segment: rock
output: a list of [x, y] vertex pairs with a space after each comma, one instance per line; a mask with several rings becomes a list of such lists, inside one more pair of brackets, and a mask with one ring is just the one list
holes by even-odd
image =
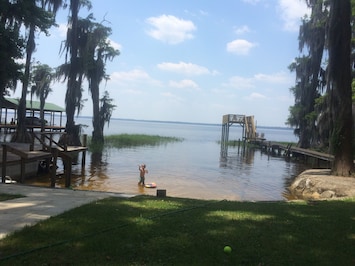
[[303, 172], [297, 177], [295, 179], [289, 188], [289, 190], [293, 197], [297, 199], [330, 199], [346, 197], [355, 197], [355, 177], [348, 177], [336, 176], [330, 175], [330, 169], [311, 169]]
[[333, 191], [328, 190], [323, 192], [322, 192], [320, 196], [320, 198], [332, 198], [337, 194]]

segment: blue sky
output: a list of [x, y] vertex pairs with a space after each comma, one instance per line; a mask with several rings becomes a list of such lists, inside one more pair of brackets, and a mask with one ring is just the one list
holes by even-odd
[[[152, 0], [148, 1], [136, 0], [125, 1], [117, 0], [92, 0], [93, 8], [89, 11], [83, 9], [80, 13], [80, 17], [86, 17], [88, 13], [93, 13], [98, 23], [105, 20], [104, 25], [112, 27], [111, 44], [120, 51], [120, 55], [106, 65], [106, 70], [110, 77], [109, 82], [101, 84], [101, 91], [108, 90], [117, 107], [113, 114], [113, 118], [120, 118], [211, 123], [221, 123], [223, 114], [236, 114], [253, 115], [259, 126], [284, 126], [289, 114], [288, 107], [294, 104], [294, 99], [289, 90], [295, 83], [294, 73], [289, 73], [288, 66], [299, 55], [298, 46], [298, 31], [301, 17], [309, 13], [304, 0], [185, 0], [174, 1]], [[37, 37], [37, 52], [33, 55], [36, 61], [55, 67], [64, 62], [64, 56], [60, 56], [59, 51], [61, 43], [65, 38], [68, 10], [60, 11], [57, 21], [59, 27], [51, 29], [51, 34], [48, 38], [41, 34]], [[66, 83], [54, 83], [52, 87], [54, 91], [46, 100], [65, 107]], [[83, 96], [88, 99], [80, 115], [92, 116], [91, 98], [85, 82]], [[17, 98], [20, 94], [19, 88], [13, 96]]]

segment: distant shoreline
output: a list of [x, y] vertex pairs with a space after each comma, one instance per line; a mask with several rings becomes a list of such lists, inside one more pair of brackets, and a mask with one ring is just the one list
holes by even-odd
[[[215, 126], [219, 126], [218, 127], [222, 126], [222, 124], [212, 123], [191, 122], [173, 121], [152, 120], [137, 119], [121, 118], [111, 118], [111, 120], [128, 121], [138, 122], [157, 123], [176, 124], [195, 125]], [[270, 126], [257, 126], [257, 128], [277, 129], [284, 130], [292, 130], [294, 129], [290, 127]], [[93, 117], [87, 116], [78, 116], [78, 118], [85, 118], [90, 119]]]
[[[111, 120], [126, 121], [142, 122], [153, 123], [159, 123], [176, 124], [195, 125], [214, 126], [222, 126], [222, 124], [220, 123], [210, 123], [194, 122], [174, 121], [153, 120], [138, 119], [122, 118], [111, 118]], [[292, 130], [294, 129], [290, 127], [274, 126], [257, 126], [257, 128], [262, 128], [284, 130]], [[92, 119], [92, 116], [79, 116], [81, 115], [74, 117], [77, 118]], [[62, 118], [63, 120], [66, 119], [66, 115], [67, 114], [63, 113]], [[54, 116], [56, 117], [60, 117], [60, 115], [55, 114]], [[10, 110], [8, 113], [11, 114]]]

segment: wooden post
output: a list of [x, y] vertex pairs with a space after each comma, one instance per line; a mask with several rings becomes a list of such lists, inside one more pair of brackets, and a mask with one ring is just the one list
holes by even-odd
[[45, 149], [45, 145], [46, 147], [45, 143], [45, 139], [46, 135], [45, 137], [45, 132], [41, 132], [41, 137], [42, 149], [44, 152]]
[[7, 147], [4, 143], [2, 146], [3, 151], [2, 158], [2, 183], [5, 183], [6, 175], [7, 159]]
[[51, 172], [51, 187], [55, 187], [56, 171], [57, 166], [58, 150], [57, 148], [52, 148], [53, 160], [53, 162]]
[[24, 183], [25, 175], [25, 159], [21, 157], [21, 178], [20, 176], [21, 180], [21, 183]]
[[67, 142], [68, 137], [67, 134], [64, 134], [63, 139], [64, 137], [64, 152], [68, 151], [67, 150], [67, 145], [68, 147]]
[[221, 155], [222, 157], [226, 157], [228, 153], [228, 149], [229, 133], [229, 121], [226, 122], [228, 123], [223, 123], [222, 128], [221, 145]]
[[[85, 166], [86, 160], [86, 151], [85, 149], [82, 153], [82, 168], [86, 167]], [[83, 146], [86, 147], [87, 147], [87, 134], [84, 134], [83, 137]]]
[[32, 131], [30, 134], [31, 138], [31, 141], [29, 149], [31, 151], [35, 150], [34, 149], [34, 145], [35, 139], [34, 134], [36, 134]]
[[166, 197], [166, 190], [164, 189], [158, 189], [157, 192], [157, 197]]
[[68, 157], [64, 160], [65, 164], [65, 187], [68, 188], [71, 186], [71, 181], [72, 165], [72, 158], [70, 156], [66, 156]]
[[50, 138], [49, 146], [52, 147], [53, 143], [53, 133], [52, 135], [51, 133]]

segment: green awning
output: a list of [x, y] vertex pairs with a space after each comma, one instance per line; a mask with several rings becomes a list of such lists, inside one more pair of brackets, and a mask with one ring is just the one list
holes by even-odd
[[[19, 103], [19, 99], [11, 98], [5, 98], [6, 102], [3, 104], [2, 104], [1, 108], [8, 108], [13, 109], [17, 108]], [[65, 112], [65, 109], [55, 104], [46, 102], [44, 107], [44, 111], [57, 112]], [[40, 101], [33, 101], [27, 100], [26, 103], [26, 108], [27, 110], [31, 110], [40, 111]]]

